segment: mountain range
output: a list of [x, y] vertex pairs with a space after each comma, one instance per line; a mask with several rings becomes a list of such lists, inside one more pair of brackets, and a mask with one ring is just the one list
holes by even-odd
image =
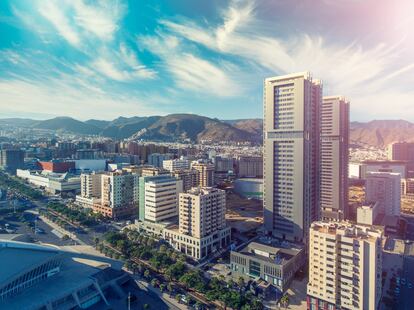
[[[58, 117], [42, 121], [22, 118], [14, 118], [0, 119], [0, 126], [12, 126], [70, 132], [78, 134], [99, 135], [117, 139], [133, 138], [160, 141], [190, 141], [194, 142], [207, 141], [212, 142], [229, 141], [238, 142], [247, 141], [261, 144], [263, 125], [262, 119], [244, 119], [222, 120], [191, 114], [171, 114], [166, 116], [130, 117], [119, 117], [111, 121], [91, 119], [83, 122], [69, 117]], [[350, 122], [350, 143], [354, 146], [368, 146], [383, 147], [394, 141], [414, 141], [414, 123], [403, 120], [375, 120], [368, 122]]]

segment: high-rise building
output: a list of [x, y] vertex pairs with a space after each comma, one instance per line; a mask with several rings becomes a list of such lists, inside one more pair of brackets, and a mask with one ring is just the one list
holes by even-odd
[[367, 174], [365, 188], [365, 198], [366, 202], [370, 203], [379, 202], [379, 212], [385, 215], [398, 216], [400, 215], [401, 199], [401, 175], [397, 173], [381, 172], [369, 172]]
[[139, 206], [139, 221], [147, 221], [157, 223], [177, 217], [178, 213], [178, 195], [182, 190], [182, 181], [168, 175], [161, 175], [157, 176], [141, 177], [139, 180], [139, 193], [140, 197]]
[[321, 195], [320, 199], [321, 207], [321, 219], [348, 219], [348, 188], [349, 134], [349, 102], [344, 98], [340, 96], [331, 96], [329, 97], [324, 97], [321, 108], [321, 143], [320, 147], [321, 157]]
[[23, 169], [24, 167], [24, 156], [25, 154], [23, 150], [17, 149], [4, 149], [0, 151], [0, 167], [6, 171], [10, 173], [15, 174], [17, 169]]
[[155, 167], [151, 167], [143, 167], [141, 170], [141, 176], [145, 177], [146, 176], [150, 176], [165, 175], [169, 175], [170, 173], [169, 171], [163, 168]]
[[102, 196], [101, 212], [110, 217], [115, 218], [119, 218], [136, 215], [138, 205], [139, 193], [139, 176], [135, 174], [129, 174], [119, 171], [102, 174], [101, 185], [101, 198]]
[[188, 169], [190, 168], [190, 161], [186, 159], [171, 159], [169, 160], [164, 160], [162, 165], [164, 169], [165, 169], [171, 172], [175, 170]]
[[198, 188], [191, 189], [188, 193], [181, 193], [179, 196], [179, 226], [173, 225], [163, 230], [163, 238], [169, 242], [174, 248], [197, 260], [202, 259], [213, 253], [216, 253], [230, 244], [231, 234], [231, 227], [226, 227], [225, 218], [226, 199], [225, 191], [214, 188]]
[[214, 184], [214, 171], [215, 167], [213, 164], [200, 162], [194, 162], [191, 164], [191, 168], [196, 170], [200, 173], [198, 175], [199, 177], [198, 182], [198, 186], [203, 187], [212, 187]]
[[264, 209], [264, 217], [265, 229], [277, 237], [293, 241], [305, 242], [311, 222], [318, 218], [320, 206], [319, 188], [320, 148], [319, 117], [322, 100], [322, 86], [320, 80], [314, 80], [308, 72], [269, 78], [264, 81]]
[[309, 280], [307, 288], [307, 310], [326, 309], [350, 309], [373, 310], [378, 309], [381, 296], [382, 280], [382, 231], [369, 226], [356, 225], [345, 222], [314, 222], [310, 228], [309, 247]]
[[171, 172], [171, 176], [172, 176], [183, 181], [183, 191], [185, 192], [189, 190], [194, 187], [197, 187], [199, 178], [199, 171], [198, 171], [194, 169], [189, 169], [185, 170], [176, 170]]
[[180, 233], [198, 238], [201, 238], [209, 235], [221, 229], [225, 228], [226, 224], [225, 223], [226, 195], [224, 190], [213, 188], [201, 188], [197, 187], [190, 190], [186, 193], [181, 193], [179, 196], [179, 229]]
[[259, 156], [238, 156], [237, 159], [237, 176], [241, 178], [246, 177], [262, 177], [263, 175], [263, 157]]

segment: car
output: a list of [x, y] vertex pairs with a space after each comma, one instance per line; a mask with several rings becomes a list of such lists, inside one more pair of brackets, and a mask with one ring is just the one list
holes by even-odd
[[409, 287], [410, 289], [414, 287], [413, 286], [410, 282], [408, 285], [408, 289]]

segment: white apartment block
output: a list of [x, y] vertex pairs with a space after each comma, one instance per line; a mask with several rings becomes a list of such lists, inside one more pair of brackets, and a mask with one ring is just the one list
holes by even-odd
[[181, 193], [179, 196], [179, 229], [180, 233], [192, 236], [198, 238], [202, 238], [226, 227], [225, 221], [226, 195], [224, 190], [213, 188], [203, 188], [197, 187], [190, 190], [186, 193]]
[[397, 173], [381, 172], [370, 172], [366, 174], [365, 194], [365, 198], [366, 202], [379, 202], [379, 212], [385, 215], [398, 216], [400, 215], [401, 199], [401, 175]]
[[162, 163], [163, 168], [171, 172], [176, 170], [189, 169], [190, 167], [190, 161], [186, 159], [172, 159], [168, 160], [164, 160]]
[[170, 227], [163, 231], [163, 237], [176, 249], [198, 260], [218, 251], [230, 244], [231, 233], [231, 227], [226, 227], [225, 218], [226, 198], [225, 191], [214, 188], [198, 188], [191, 189], [188, 193], [181, 193], [179, 197], [179, 225]]
[[377, 310], [381, 296], [382, 276], [382, 231], [369, 226], [356, 225], [345, 222], [335, 222], [313, 222], [310, 229], [309, 250], [309, 280], [307, 288], [307, 309], [311, 310], [322, 309], [334, 310], [338, 309], [367, 310]]
[[310, 224], [319, 217], [320, 203], [319, 191], [320, 135], [320, 121], [319, 117], [322, 100], [322, 86], [320, 80], [314, 80], [308, 72], [268, 78], [264, 81], [264, 222], [266, 231], [271, 232], [273, 236], [295, 242], [306, 242]]
[[183, 186], [181, 180], [168, 176], [157, 176], [155, 177], [150, 177], [147, 179], [140, 179], [144, 182], [143, 186], [144, 196], [141, 201], [145, 205], [140, 206], [140, 210], [144, 210], [144, 214], [139, 216], [145, 220], [156, 223], [170, 219], [178, 215], [178, 196], [182, 191]]
[[348, 178], [349, 144], [349, 102], [344, 98], [340, 96], [332, 96], [328, 97], [324, 97], [321, 108], [321, 177], [321, 218], [326, 220], [333, 219], [340, 220], [348, 218]]

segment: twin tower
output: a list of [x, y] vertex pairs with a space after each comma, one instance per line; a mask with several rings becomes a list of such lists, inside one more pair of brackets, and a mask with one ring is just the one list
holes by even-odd
[[346, 219], [348, 215], [348, 187], [347, 180], [348, 176], [349, 114], [349, 103], [342, 96], [323, 97], [322, 81], [313, 79], [309, 72], [288, 75], [269, 78], [264, 81], [264, 219], [266, 231], [276, 237], [295, 242], [305, 242], [308, 238], [309, 228], [312, 222], [321, 219]]

